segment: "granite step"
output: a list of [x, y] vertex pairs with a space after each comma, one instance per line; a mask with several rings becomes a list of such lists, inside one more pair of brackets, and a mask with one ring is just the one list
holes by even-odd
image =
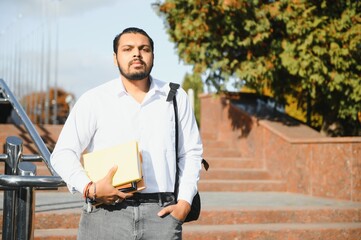
[[201, 131], [202, 142], [203, 141], [217, 141], [217, 133], [216, 131], [208, 132]]
[[35, 229], [34, 234], [34, 240], [75, 240], [77, 239], [77, 235], [78, 229], [76, 228], [57, 228], [55, 229]]
[[236, 149], [220, 148], [205, 148], [204, 151], [204, 156], [219, 157], [242, 157], [242, 153]]
[[263, 169], [246, 169], [224, 168], [210, 168], [208, 171], [202, 170], [200, 175], [200, 179], [205, 180], [209, 180], [213, 179], [214, 180], [218, 179], [229, 180], [263, 180], [270, 179], [270, 175], [269, 172]]
[[[306, 196], [298, 194], [271, 192], [200, 192], [202, 201], [202, 212], [199, 221], [184, 224], [183, 237], [188, 240], [221, 239], [277, 240], [290, 239], [340, 239], [361, 239], [361, 203]], [[36, 193], [35, 239], [47, 239], [51, 240], [58, 239], [76, 239], [77, 228], [83, 203], [80, 194], [72, 195], [68, 193], [49, 192]]]
[[229, 149], [234, 148], [234, 143], [233, 143], [229, 141], [223, 141], [207, 140], [203, 140], [202, 142], [204, 149], [212, 148], [216, 148]]
[[[183, 225], [183, 238], [189, 240], [237, 240], [241, 239], [256, 240], [273, 240], [296, 239], [318, 240], [322, 239], [333, 240], [358, 240], [361, 236], [361, 223], [323, 223], [319, 224], [250, 224], [246, 225], [242, 224], [234, 225], [205, 225], [201, 226], [191, 225]], [[77, 229], [46, 229], [44, 230], [36, 230], [34, 236], [35, 240], [76, 240]]]
[[263, 162], [260, 160], [251, 158], [235, 157], [212, 157], [205, 155], [204, 157], [210, 165], [210, 169], [226, 168], [241, 169], [254, 169], [254, 168], [258, 169], [263, 168]]
[[356, 240], [361, 239], [361, 223], [323, 223], [301, 224], [249, 224], [227, 225], [220, 225], [184, 226], [183, 232], [184, 230], [183, 238], [191, 240], [237, 240], [241, 239], [254, 240], [282, 240], [289, 239], [326, 240]]
[[[243, 206], [239, 207], [233, 206], [226, 206], [222, 207], [216, 206], [211, 207], [204, 204], [200, 218], [196, 222], [186, 223], [186, 225], [218, 225], [251, 224], [278, 224], [282, 223], [287, 224], [297, 223], [299, 224], [322, 223], [342, 223], [361, 222], [361, 208], [354, 206], [320, 206], [316, 207], [312, 206], [283, 206], [277, 207]], [[70, 211], [56, 210], [42, 212], [37, 210], [35, 217], [35, 229], [77, 228], [80, 218], [81, 210], [81, 206]], [[201, 193], [201, 195], [208, 195], [211, 193]]]
[[204, 180], [201, 179], [198, 184], [198, 190], [206, 192], [239, 192], [262, 191], [268, 191], [285, 192], [287, 189], [285, 182], [280, 180], [222, 180], [218, 179]]

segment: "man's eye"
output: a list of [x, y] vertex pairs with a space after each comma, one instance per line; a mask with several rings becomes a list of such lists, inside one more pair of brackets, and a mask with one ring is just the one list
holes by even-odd
[[124, 48], [123, 51], [127, 52], [131, 51], [131, 48]]
[[146, 52], [151, 52], [151, 49], [149, 48], [143, 48], [142, 50]]

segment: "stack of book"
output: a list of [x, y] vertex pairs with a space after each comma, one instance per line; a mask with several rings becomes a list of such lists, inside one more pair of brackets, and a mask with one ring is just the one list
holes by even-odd
[[96, 182], [105, 177], [113, 166], [117, 164], [118, 169], [113, 178], [113, 186], [123, 192], [137, 192], [145, 189], [145, 185], [142, 173], [142, 158], [138, 148], [138, 144], [135, 140], [122, 144], [88, 153], [83, 155], [84, 167], [90, 179], [94, 182]]

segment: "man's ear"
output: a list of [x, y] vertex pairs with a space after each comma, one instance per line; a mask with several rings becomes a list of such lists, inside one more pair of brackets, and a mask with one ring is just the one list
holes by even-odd
[[116, 53], [113, 53], [113, 62], [115, 66], [118, 66], [117, 57]]

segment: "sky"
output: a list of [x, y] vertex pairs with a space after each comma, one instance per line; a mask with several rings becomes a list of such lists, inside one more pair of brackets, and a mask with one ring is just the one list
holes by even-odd
[[[153, 38], [155, 45], [155, 58], [152, 76], [164, 81], [181, 83], [186, 73], [191, 73], [192, 67], [183, 64], [178, 58], [174, 44], [169, 41], [163, 19], [156, 13], [151, 4], [158, 0], [25, 0], [0, 0], [0, 40], [6, 40], [10, 46], [13, 41], [5, 39], [13, 34], [20, 36], [24, 40], [23, 49], [28, 45], [32, 49], [32, 42], [40, 42], [40, 36], [31, 36], [31, 32], [36, 32], [44, 18], [51, 22], [51, 36], [57, 36], [54, 29], [58, 26], [58, 78], [57, 85], [66, 91], [75, 94], [76, 98], [89, 89], [119, 76], [119, 72], [113, 61], [112, 41], [117, 34], [127, 27], [138, 27], [143, 29]], [[54, 17], [56, 3], [59, 10], [58, 25], [54, 24]], [[53, 55], [48, 59], [53, 59], [55, 54], [51, 51]], [[55, 46], [55, 39], [50, 43]]]

